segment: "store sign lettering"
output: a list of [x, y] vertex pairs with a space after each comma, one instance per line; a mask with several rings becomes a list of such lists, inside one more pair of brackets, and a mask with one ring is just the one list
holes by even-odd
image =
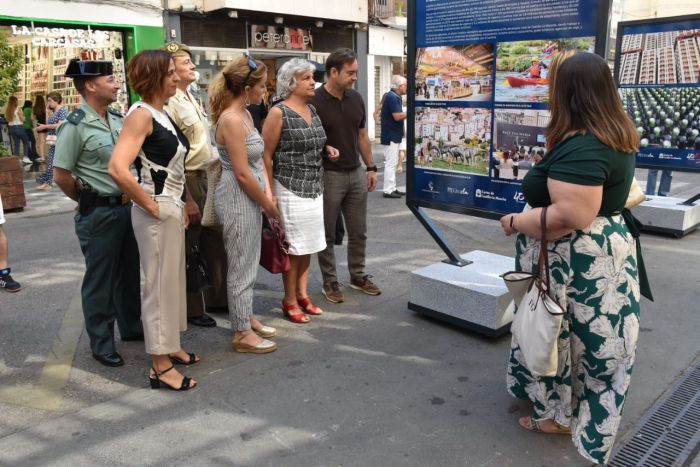
[[256, 42], [280, 44], [279, 43], [289, 44], [292, 46], [307, 46], [310, 42], [310, 36], [306, 35], [296, 35], [272, 33], [266, 33], [256, 32], [254, 37]]
[[29, 27], [25, 26], [11, 25], [12, 34], [16, 36], [32, 36], [32, 44], [35, 46], [62, 47], [66, 48], [73, 47], [89, 48], [96, 46], [98, 41], [109, 39], [109, 31], [92, 30], [39, 27]]

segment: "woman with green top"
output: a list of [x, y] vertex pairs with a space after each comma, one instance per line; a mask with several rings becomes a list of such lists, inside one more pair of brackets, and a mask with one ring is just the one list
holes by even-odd
[[29, 157], [32, 162], [38, 162], [39, 154], [37, 153], [36, 140], [34, 133], [33, 108], [32, 100], [25, 100], [22, 109], [24, 119], [23, 126], [29, 142]]
[[547, 129], [548, 154], [526, 174], [523, 181], [523, 192], [531, 209], [504, 216], [501, 223], [506, 235], [516, 234], [516, 270], [536, 272], [540, 246], [540, 217], [542, 208], [547, 207], [546, 237], [548, 241], [551, 294], [566, 311], [558, 341], [558, 371], [555, 377], [535, 377], [528, 370], [516, 339], [512, 340], [507, 379], [508, 391], [515, 397], [532, 401], [534, 413], [519, 420], [521, 426], [529, 431], [570, 435], [580, 454], [594, 463], [607, 463], [617, 432], [633, 366], [639, 329], [640, 293], [650, 298], [636, 239], [637, 233], [628, 211], [623, 211], [633, 177], [639, 138], [632, 122], [624, 111], [608, 66], [602, 58], [589, 53], [557, 57], [551, 69], [549, 97], [551, 121]]

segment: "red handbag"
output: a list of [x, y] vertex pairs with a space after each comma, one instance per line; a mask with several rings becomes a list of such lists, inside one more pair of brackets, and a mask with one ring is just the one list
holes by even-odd
[[262, 229], [261, 244], [260, 265], [273, 274], [277, 274], [289, 271], [291, 267], [290, 261], [288, 253], [289, 249], [289, 244], [286, 239], [284, 229], [278, 219], [270, 218], [264, 214], [262, 216]]

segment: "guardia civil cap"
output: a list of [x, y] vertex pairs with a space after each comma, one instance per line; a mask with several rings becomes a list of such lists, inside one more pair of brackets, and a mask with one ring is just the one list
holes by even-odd
[[191, 52], [188, 46], [184, 44], [176, 42], [170, 42], [161, 47], [161, 50], [164, 50], [170, 53], [172, 57], [187, 56], [191, 57]]
[[66, 70], [64, 76], [72, 78], [89, 78], [101, 76], [108, 76], [113, 75], [113, 64], [109, 61], [98, 61], [88, 60], [72, 59], [68, 65]]

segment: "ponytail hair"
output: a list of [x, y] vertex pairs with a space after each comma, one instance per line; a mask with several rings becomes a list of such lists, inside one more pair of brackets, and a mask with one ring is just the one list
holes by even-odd
[[[259, 61], [253, 60], [246, 56], [242, 56], [229, 62], [212, 80], [208, 88], [209, 104], [213, 122], [217, 122], [223, 112], [231, 103], [233, 99], [244, 93], [246, 86], [252, 86], [261, 80], [264, 76], [267, 70], [265, 64]], [[258, 68], [253, 69], [249, 64], [249, 60], [254, 61]]]

